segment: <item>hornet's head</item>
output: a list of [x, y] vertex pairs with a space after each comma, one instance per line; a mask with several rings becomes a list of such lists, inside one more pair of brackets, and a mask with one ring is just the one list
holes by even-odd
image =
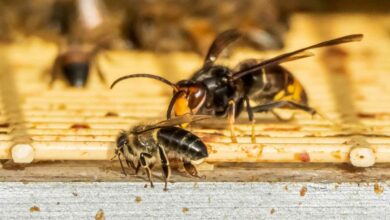
[[170, 117], [172, 109], [173, 109], [175, 116], [179, 116], [187, 114], [196, 114], [203, 105], [205, 103], [207, 92], [206, 88], [203, 84], [199, 82], [195, 82], [187, 80], [181, 80], [176, 85], [176, 89], [174, 89], [174, 94], [169, 105], [167, 115], [168, 119]]
[[125, 80], [124, 79], [140, 77], [149, 78], [155, 79], [168, 85], [173, 88], [173, 96], [170, 102], [167, 113], [167, 118], [171, 118], [172, 110], [176, 116], [184, 115], [189, 113], [192, 114], [196, 114], [203, 105], [206, 99], [207, 91], [206, 87], [201, 83], [188, 80], [184, 80], [180, 81], [176, 84], [169, 81], [162, 77], [154, 75], [148, 74], [132, 74], [116, 79], [111, 86], [112, 89], [119, 81]]

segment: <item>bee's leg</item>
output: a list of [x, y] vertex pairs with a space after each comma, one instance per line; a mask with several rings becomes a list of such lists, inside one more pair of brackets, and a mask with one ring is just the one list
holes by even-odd
[[120, 158], [121, 154], [119, 152], [118, 157], [118, 159], [120, 163], [121, 167], [122, 170], [125, 176], [127, 176], [127, 174], [122, 163], [121, 156]]
[[288, 107], [302, 110], [312, 115], [314, 115], [318, 112], [315, 109], [305, 105], [300, 104], [290, 101], [284, 100], [280, 100], [282, 101], [278, 101], [272, 102], [254, 107], [251, 109], [255, 112], [265, 112], [270, 111], [275, 108]]
[[201, 178], [205, 176], [199, 176], [196, 167], [192, 164], [190, 160], [184, 159], [183, 160], [183, 165], [187, 173], [194, 177], [196, 177]]
[[146, 153], [141, 153], [140, 156], [140, 160], [141, 166], [145, 169], [152, 188], [154, 187], [152, 180], [152, 176], [150, 166], [151, 165], [147, 162], [146, 157], [150, 158], [151, 156], [150, 154]]
[[250, 105], [250, 102], [248, 97], [246, 95], [245, 98], [244, 97], [246, 103], [247, 111], [249, 120], [251, 123], [251, 139], [252, 143], [256, 143], [255, 130], [255, 121], [253, 111]]
[[141, 164], [142, 163], [138, 162], [136, 167], [135, 170], [135, 175], [137, 175], [141, 166]]
[[115, 149], [114, 156], [110, 159], [111, 161], [117, 157], [118, 157], [119, 151], [118, 149]]
[[237, 143], [237, 138], [236, 138], [234, 125], [235, 121], [235, 116], [236, 106], [234, 100], [230, 100], [229, 102], [228, 113], [228, 118], [230, 130], [231, 135], [231, 139], [233, 143]]
[[129, 160], [126, 160], [126, 165], [127, 163], [128, 167], [130, 167], [134, 169], [135, 169], [135, 166], [133, 162]]
[[167, 189], [167, 184], [169, 180], [171, 173], [171, 171], [169, 165], [169, 161], [165, 151], [163, 147], [159, 145], [158, 147], [161, 161], [162, 168], [163, 172], [164, 182], [165, 182], [164, 191], [168, 190]]
[[183, 161], [183, 165], [187, 173], [194, 177], [199, 177], [198, 174], [198, 172], [195, 166], [193, 166], [193, 165], [190, 161], [184, 160]]

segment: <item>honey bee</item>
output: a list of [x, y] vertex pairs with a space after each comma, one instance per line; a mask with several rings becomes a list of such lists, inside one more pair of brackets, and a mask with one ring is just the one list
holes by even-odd
[[164, 190], [167, 190], [167, 186], [171, 173], [168, 158], [175, 158], [181, 160], [187, 173], [194, 177], [199, 177], [195, 166], [190, 162], [208, 157], [208, 153], [206, 145], [199, 137], [184, 129], [176, 126], [182, 124], [202, 120], [209, 118], [209, 116], [195, 115], [191, 115], [187, 114], [182, 116], [163, 121], [150, 125], [143, 124], [135, 126], [128, 130], [120, 132], [116, 140], [116, 147], [115, 154], [118, 158], [122, 169], [125, 175], [127, 175], [122, 163], [121, 155], [123, 155], [127, 165], [135, 170], [136, 175], [141, 167], [144, 169], [150, 182], [151, 187], [154, 187], [152, 179], [152, 173], [151, 171], [155, 164], [161, 164], [163, 174], [163, 178], [165, 183]]

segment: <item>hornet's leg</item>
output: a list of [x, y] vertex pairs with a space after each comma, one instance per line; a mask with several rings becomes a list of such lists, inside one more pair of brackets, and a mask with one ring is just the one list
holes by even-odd
[[164, 183], [165, 181], [164, 191], [167, 191], [167, 184], [169, 180], [171, 173], [171, 171], [169, 165], [169, 161], [167, 157], [166, 153], [163, 147], [159, 145], [158, 147], [160, 156], [161, 162], [163, 173]]
[[236, 138], [234, 125], [235, 121], [235, 116], [236, 106], [234, 101], [232, 100], [229, 101], [228, 114], [228, 118], [230, 130], [231, 135], [231, 139], [233, 143], [237, 143], [237, 138]]
[[140, 162], [141, 166], [145, 169], [152, 188], [154, 187], [152, 180], [152, 176], [151, 172], [150, 165], [146, 159], [147, 158], [151, 158], [152, 156], [150, 154], [146, 153], [141, 153], [140, 156]]
[[288, 119], [282, 117], [277, 113], [273, 110], [270, 110], [271, 113], [280, 121], [286, 122], [290, 121], [294, 119], [294, 114], [292, 114], [290, 118], [286, 118]]
[[196, 168], [191, 162], [191, 161], [184, 159], [183, 160], [183, 164], [185, 169], [187, 173], [194, 177], [196, 177], [201, 178], [205, 176], [200, 176], [199, 177], [198, 172]]
[[306, 105], [299, 104], [291, 101], [281, 100], [282, 101], [278, 101], [272, 102], [262, 105], [257, 106], [252, 108], [254, 112], [261, 112], [272, 111], [273, 108], [276, 108], [285, 107], [285, 106], [293, 108], [302, 110], [306, 112], [307, 112], [313, 116], [315, 115], [319, 115], [322, 118], [328, 121], [337, 126], [339, 126], [340, 125], [336, 122], [335, 122], [329, 118], [319, 112], [313, 108]]
[[288, 107], [302, 110], [312, 115], [314, 115], [318, 112], [315, 109], [308, 106], [296, 103], [291, 101], [281, 100], [282, 101], [278, 101], [272, 102], [254, 107], [251, 109], [255, 112], [265, 112], [270, 111], [275, 108]]
[[255, 121], [253, 111], [250, 105], [250, 102], [248, 97], [243, 98], [245, 99], [247, 110], [249, 120], [251, 123], [251, 139], [252, 143], [256, 143], [255, 130]]

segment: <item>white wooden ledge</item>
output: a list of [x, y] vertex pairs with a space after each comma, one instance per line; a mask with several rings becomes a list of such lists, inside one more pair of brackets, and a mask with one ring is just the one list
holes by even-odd
[[162, 183], [157, 183], [155, 188], [144, 188], [145, 183], [124, 182], [96, 183], [63, 183], [59, 182], [45, 183], [32, 183], [2, 182], [0, 186], [0, 213], [2, 219], [94, 219], [97, 212], [101, 209], [107, 219], [138, 219], [142, 218], [159, 219], [181, 219], [185, 218], [194, 219], [264, 219], [268, 218], [281, 219], [333, 219], [337, 218], [346, 219], [383, 219], [390, 210], [390, 196], [389, 187], [383, 183], [362, 184], [350, 183], [339, 184], [333, 183], [286, 183], [282, 182], [276, 183], [253, 182], [249, 183], [212, 182], [194, 183], [189, 182], [170, 184], [168, 192], [164, 192]]

